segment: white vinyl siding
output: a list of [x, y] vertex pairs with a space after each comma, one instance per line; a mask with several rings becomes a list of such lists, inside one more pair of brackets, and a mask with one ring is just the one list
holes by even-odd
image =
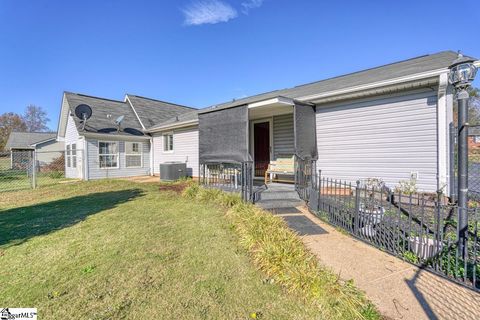
[[[77, 129], [72, 116], [68, 116], [64, 145], [65, 143], [65, 176], [68, 178], [82, 178], [83, 176], [82, 170], [83, 152], [83, 140], [81, 140]], [[72, 164], [73, 157], [71, 153], [71, 146], [75, 143], [75, 158], [76, 168]], [[68, 155], [68, 149], [66, 148], [70, 148], [70, 158]], [[70, 165], [68, 165], [68, 159], [70, 159]]]
[[319, 159], [317, 163], [317, 168], [323, 171], [321, 176], [345, 180], [354, 183], [357, 179], [380, 178], [384, 180], [388, 186], [393, 187], [401, 180], [408, 180], [412, 173], [418, 173], [417, 187], [421, 190], [434, 192], [437, 188], [437, 100], [436, 91], [430, 91], [399, 96], [378, 98], [369, 101], [362, 100], [327, 106], [321, 105], [317, 106], [317, 138]]
[[161, 133], [154, 135], [153, 139], [154, 151], [154, 173], [158, 175], [159, 173], [159, 167], [161, 163], [174, 161], [185, 162], [187, 163], [187, 174], [194, 177], [198, 177], [199, 173], [199, 142], [198, 127], [189, 127], [191, 128], [178, 129], [173, 131], [174, 149], [172, 152], [164, 153], [164, 137]]
[[149, 159], [150, 155], [150, 145], [147, 140], [140, 142], [143, 156], [142, 159], [142, 167], [126, 167], [125, 141], [116, 141], [118, 144], [118, 167], [114, 168], [100, 168], [98, 144], [99, 140], [93, 139], [88, 139], [87, 141], [89, 173], [89, 179], [112, 178], [139, 176], [149, 175], [150, 173]]
[[284, 114], [286, 115], [274, 116], [273, 119], [273, 145], [274, 159], [280, 156], [292, 156], [294, 153], [294, 127], [293, 114]]

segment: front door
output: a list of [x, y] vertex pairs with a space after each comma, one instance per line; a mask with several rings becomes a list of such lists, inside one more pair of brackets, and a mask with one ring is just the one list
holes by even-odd
[[260, 122], [254, 123], [254, 155], [255, 177], [263, 177], [270, 161], [270, 124], [269, 120], [264, 122]]

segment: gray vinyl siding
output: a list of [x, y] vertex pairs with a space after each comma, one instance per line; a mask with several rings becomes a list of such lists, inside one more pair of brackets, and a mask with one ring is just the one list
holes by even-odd
[[273, 144], [274, 160], [279, 156], [283, 156], [288, 155], [290, 156], [294, 154], [294, 127], [293, 114], [285, 114], [287, 115], [273, 116]]
[[47, 164], [51, 163], [54, 160], [62, 156], [65, 149], [64, 142], [52, 140], [38, 145], [36, 147], [36, 158], [40, 165]]
[[83, 140], [80, 140], [80, 137], [72, 116], [68, 116], [66, 131], [65, 134], [64, 149], [65, 147], [65, 154], [66, 155], [66, 149], [67, 145], [75, 143], [77, 151], [77, 168], [71, 167], [67, 167], [67, 160], [66, 156], [65, 156], [65, 175], [68, 178], [82, 178], [82, 165], [83, 157], [82, 159], [83, 151]]
[[[88, 169], [89, 179], [114, 178], [150, 175], [150, 143], [147, 141], [135, 141], [142, 144], [143, 155], [142, 160], [142, 168], [127, 168], [125, 165], [125, 141], [115, 141], [113, 142], [118, 142], [119, 146], [119, 168], [111, 168], [105, 169], [99, 167], [99, 158], [98, 139], [87, 139]], [[99, 140], [102, 141], [113, 141], [110, 139]]]
[[418, 172], [417, 186], [419, 190], [430, 191], [435, 191], [437, 187], [437, 102], [436, 91], [429, 90], [425, 92], [405, 94], [401, 96], [377, 98], [375, 100], [347, 102], [339, 105], [323, 106], [317, 106], [317, 138], [319, 158], [317, 167], [322, 170], [322, 176], [345, 180], [354, 183], [357, 179], [376, 178], [381, 178], [388, 186], [393, 187], [401, 180], [408, 180], [413, 172]]
[[195, 177], [199, 177], [199, 140], [198, 127], [192, 127], [188, 128], [185, 128], [173, 130], [173, 152], [164, 152], [163, 145], [163, 133], [155, 134], [153, 138], [154, 152], [154, 174], [160, 174], [159, 166], [162, 163], [173, 161], [186, 162], [188, 175]]

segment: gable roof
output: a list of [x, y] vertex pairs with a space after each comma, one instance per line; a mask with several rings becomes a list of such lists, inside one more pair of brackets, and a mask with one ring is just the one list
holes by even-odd
[[[80, 134], [83, 132], [116, 135], [128, 135], [143, 136], [142, 127], [138, 119], [130, 105], [126, 102], [102, 98], [75, 93], [65, 92], [65, 99], [67, 100], [70, 111], [68, 114], [74, 114], [75, 108], [81, 104], [88, 104], [92, 109], [92, 115], [85, 125], [85, 130], [83, 130], [83, 121], [75, 116], [72, 117]], [[120, 131], [118, 131], [115, 121], [119, 116], [124, 116], [124, 120], [122, 122]]]
[[35, 144], [52, 140], [56, 138], [57, 132], [11, 132], [8, 139], [5, 147], [7, 150], [14, 149], [33, 149]]
[[164, 121], [184, 113], [190, 112], [197, 109], [181, 105], [139, 96], [128, 94], [126, 96], [126, 100], [129, 101], [140, 121], [141, 125], [143, 125], [143, 128], [147, 128]]

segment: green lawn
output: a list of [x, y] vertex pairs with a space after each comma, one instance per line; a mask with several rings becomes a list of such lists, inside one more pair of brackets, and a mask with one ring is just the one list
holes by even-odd
[[190, 200], [168, 191], [160, 191], [157, 184], [139, 184], [123, 181], [78, 182], [76, 183], [0, 194], [0, 305], [15, 307], [37, 307], [40, 319], [249, 319], [256, 313], [258, 319], [317, 319], [319, 308], [292, 294], [288, 294], [275, 282], [265, 280], [266, 276], [253, 266], [248, 254], [238, 243], [237, 235], [219, 207]]

